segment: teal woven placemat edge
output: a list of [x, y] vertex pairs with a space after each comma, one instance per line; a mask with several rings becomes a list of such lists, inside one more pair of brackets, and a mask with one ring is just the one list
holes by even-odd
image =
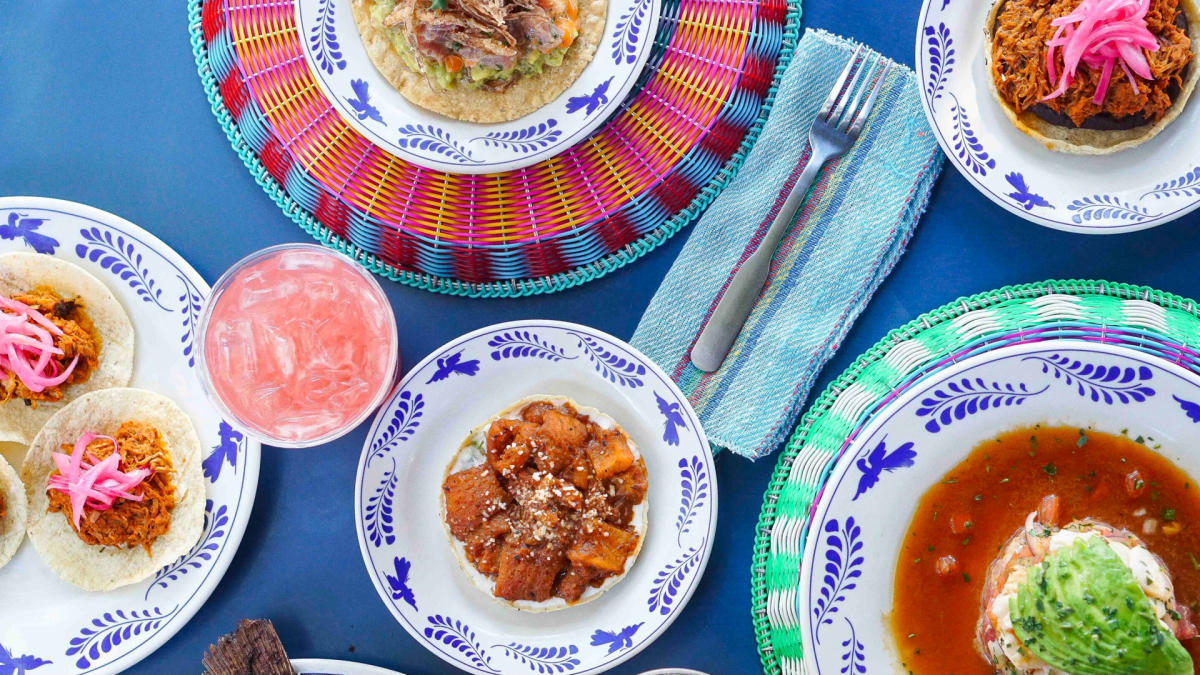
[[960, 298], [928, 312], [891, 331], [860, 356], [827, 387], [804, 414], [789, 439], [779, 459], [766, 492], [756, 531], [751, 570], [751, 613], [758, 650], [764, 672], [775, 675], [782, 671], [771, 640], [771, 628], [767, 612], [767, 562], [770, 554], [771, 534], [778, 515], [776, 505], [797, 456], [813, 426], [826, 415], [841, 393], [857, 380], [868, 367], [882, 359], [895, 346], [967, 313], [1014, 300], [1028, 300], [1055, 294], [1105, 296], [1120, 300], [1143, 300], [1166, 308], [1180, 310], [1200, 320], [1200, 308], [1194, 300], [1149, 287], [1097, 280], [1049, 280], [1041, 282], [1009, 286]]
[[525, 297], [562, 291], [605, 276], [640, 258], [659, 246], [700, 215], [738, 172], [758, 136], [773, 105], [782, 74], [790, 62], [801, 31], [802, 0], [788, 0], [788, 11], [778, 60], [770, 87], [757, 117], [734, 154], [692, 201], [689, 205], [662, 224], [620, 250], [579, 268], [543, 278], [474, 283], [400, 269], [342, 238], [319, 222], [313, 215], [293, 199], [269, 173], [244, 138], [220, 96], [201, 29], [201, 0], [188, 0], [188, 28], [198, 73], [213, 113], [232, 146], [257, 183], [288, 217], [321, 244], [344, 254], [375, 274], [414, 287], [448, 295], [481, 298]]

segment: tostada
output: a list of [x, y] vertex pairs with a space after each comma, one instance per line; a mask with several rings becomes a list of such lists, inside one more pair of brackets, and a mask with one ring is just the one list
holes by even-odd
[[86, 394], [61, 409], [43, 427], [28, 450], [21, 472], [29, 507], [28, 534], [42, 558], [61, 578], [86, 590], [104, 591], [140, 581], [187, 552], [201, 537], [205, 500], [205, 485], [200, 466], [200, 441], [188, 415], [169, 398], [142, 389], [116, 388]]
[[1191, 0], [995, 0], [985, 26], [985, 56], [990, 87], [1009, 119], [1020, 129], [1053, 150], [1076, 154], [1107, 154], [1134, 147], [1154, 137], [1179, 116], [1193, 94], [1200, 72], [1193, 61], [1200, 48], [1200, 18]]
[[619, 582], [631, 569], [646, 537], [648, 475], [637, 445], [611, 417], [559, 396], [533, 396], [515, 403], [470, 433], [447, 468], [442, 488], [442, 520], [457, 559], [475, 587], [512, 608], [537, 612], [558, 610], [593, 600]]
[[448, 117], [473, 122], [500, 122], [519, 118], [554, 100], [578, 78], [593, 56], [604, 32], [607, 0], [351, 0], [353, 14], [370, 58], [382, 75], [410, 102]]
[[28, 444], [50, 417], [68, 403], [86, 392], [127, 385], [133, 373], [134, 331], [129, 316], [111, 291], [99, 280], [76, 265], [51, 256], [22, 252], [0, 254], [0, 440]]
[[25, 491], [16, 472], [2, 455], [0, 455], [0, 567], [6, 565], [11, 559], [24, 539], [27, 516], [27, 505]]

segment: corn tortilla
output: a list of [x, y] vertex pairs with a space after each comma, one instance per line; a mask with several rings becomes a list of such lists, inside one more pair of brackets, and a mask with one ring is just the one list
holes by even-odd
[[[201, 537], [205, 507], [205, 484], [201, 469], [201, 445], [190, 418], [173, 401], [159, 394], [139, 389], [116, 388], [86, 394], [57, 412], [40, 431], [30, 447], [21, 471], [29, 506], [28, 534], [42, 558], [64, 580], [88, 591], [106, 591], [146, 579], [190, 550]], [[60, 452], [63, 445], [72, 446], [85, 431], [112, 435], [123, 422], [137, 420], [155, 427], [161, 434], [172, 461], [176, 503], [172, 510], [169, 530], [152, 543], [150, 556], [142, 547], [123, 548], [90, 545], [80, 540], [63, 512], [48, 512], [47, 479], [56, 468], [51, 453]]]
[[24, 538], [27, 519], [27, 503], [25, 491], [16, 472], [3, 456], [0, 456], [0, 492], [3, 496], [5, 507], [5, 515], [0, 521], [0, 569], [9, 562], [18, 549]]
[[64, 387], [64, 399], [57, 402], [39, 401], [35, 409], [19, 398], [0, 403], [0, 440], [28, 445], [42, 426], [57, 412], [71, 401], [86, 393], [103, 389], [128, 385], [132, 377], [135, 335], [131, 320], [122, 305], [105, 284], [77, 265], [52, 256], [23, 252], [0, 253], [0, 294], [7, 297], [32, 290], [40, 286], [48, 287], [64, 298], [78, 297], [99, 338], [98, 365], [86, 381]]

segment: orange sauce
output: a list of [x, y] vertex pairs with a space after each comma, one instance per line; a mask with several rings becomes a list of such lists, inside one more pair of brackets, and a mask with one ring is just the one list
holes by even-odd
[[[1172, 576], [1178, 602], [1196, 609], [1200, 600], [1200, 486], [1158, 453], [1155, 439], [1131, 438], [1075, 428], [1034, 427], [1013, 430], [981, 444], [923, 495], [903, 542], [895, 576], [892, 627], [901, 662], [911, 675], [990, 675], [993, 671], [975, 647], [975, 631], [981, 608], [980, 596], [988, 565], [1046, 495], [1058, 495], [1061, 505], [1058, 525], [1089, 516], [1135, 533], [1165, 562]], [[959, 565], [952, 575], [940, 575], [934, 570], [937, 559], [952, 554]], [[1125, 489], [1128, 474], [1139, 471], [1141, 493], [1135, 496]], [[1185, 642], [1200, 675], [1200, 641]], [[1153, 534], [1143, 534], [1143, 522], [1150, 517], [1159, 521]], [[1132, 515], [1144, 507], [1145, 515]]]

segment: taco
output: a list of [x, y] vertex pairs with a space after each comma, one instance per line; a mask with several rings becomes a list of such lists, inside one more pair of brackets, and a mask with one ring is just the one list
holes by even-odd
[[631, 569], [644, 542], [648, 526], [647, 471], [636, 444], [611, 417], [559, 396], [534, 396], [519, 401], [474, 430], [454, 455], [442, 483], [442, 521], [458, 562], [475, 587], [504, 604], [517, 609], [537, 612], [554, 611], [591, 601], [619, 582]]
[[1179, 116], [1193, 94], [1200, 72], [1193, 62], [1200, 51], [1200, 27], [1192, 0], [995, 0], [985, 26], [985, 58], [990, 89], [1013, 124], [1051, 149], [1072, 154], [1108, 154], [1135, 147], [1156, 136]]
[[521, 117], [556, 99], [578, 78], [593, 56], [603, 35], [607, 6], [606, 0], [351, 0], [353, 13], [368, 54], [379, 71], [408, 101], [439, 114], [461, 120], [486, 123], [507, 121]]
[[0, 568], [7, 564], [16, 552], [24, 538], [27, 518], [27, 505], [25, 492], [16, 471], [10, 466], [3, 456], [0, 456]]
[[133, 368], [134, 332], [130, 318], [112, 292], [99, 280], [76, 265], [50, 256], [21, 252], [0, 253], [0, 440], [28, 444], [47, 420], [70, 401], [87, 392], [128, 385]]
[[61, 578], [86, 590], [103, 591], [144, 580], [191, 549], [202, 533], [205, 499], [205, 485], [200, 466], [200, 442], [189, 416], [168, 398], [152, 392], [119, 387], [83, 395], [56, 413], [39, 432], [26, 456], [21, 472], [29, 505], [28, 534], [44, 560]]

